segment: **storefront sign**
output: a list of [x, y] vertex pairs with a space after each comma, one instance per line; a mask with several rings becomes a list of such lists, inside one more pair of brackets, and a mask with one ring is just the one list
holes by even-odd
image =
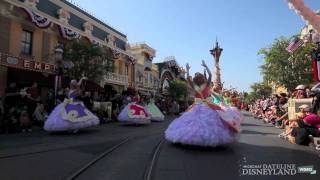
[[54, 73], [55, 67], [55, 65], [54, 64], [46, 63], [44, 62], [31, 60], [20, 57], [16, 57], [11, 55], [5, 54], [0, 54], [0, 63], [3, 67], [4, 66], [15, 68], [28, 70], [42, 72], [50, 73]]

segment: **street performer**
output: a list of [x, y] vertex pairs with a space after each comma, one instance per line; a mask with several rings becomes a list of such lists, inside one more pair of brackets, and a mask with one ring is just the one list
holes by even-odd
[[188, 82], [191, 88], [195, 93], [195, 100], [193, 105], [184, 113], [178, 118], [173, 121], [169, 126], [165, 132], [165, 138], [169, 141], [175, 143], [179, 143], [188, 145], [207, 146], [215, 147], [216, 146], [233, 142], [237, 139], [239, 131], [240, 120], [235, 118], [226, 111], [219, 105], [212, 102], [210, 89], [210, 85], [212, 76], [210, 70], [203, 60], [201, 65], [205, 68], [209, 75], [208, 80], [200, 73], [196, 73], [193, 81], [189, 75], [190, 66], [187, 64], [186, 68], [187, 70]]
[[80, 129], [85, 128], [99, 124], [99, 119], [91, 112], [87, 109], [83, 103], [76, 98], [80, 95], [80, 88], [82, 81], [86, 79], [84, 76], [79, 82], [72, 80], [70, 84], [70, 89], [68, 94], [68, 98], [67, 98], [60, 104], [56, 106], [49, 116], [44, 125], [44, 129], [48, 131], [72, 131], [75, 133]]

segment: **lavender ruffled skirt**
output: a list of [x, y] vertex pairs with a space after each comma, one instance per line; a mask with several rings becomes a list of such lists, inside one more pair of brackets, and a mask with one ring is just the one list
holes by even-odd
[[234, 142], [238, 138], [238, 134], [226, 126], [217, 111], [213, 110], [205, 104], [197, 104], [189, 111], [184, 113], [178, 118], [173, 121], [169, 126], [165, 132], [165, 138], [169, 141], [175, 143], [180, 143], [190, 145], [206, 146], [210, 146], [214, 147], [223, 144]]
[[[95, 116], [90, 113], [90, 118], [84, 121], [74, 122], [76, 121], [71, 121], [66, 118], [63, 118], [62, 112], [65, 110], [65, 105], [66, 104], [62, 103], [58, 105], [57, 105], [51, 113], [46, 121], [44, 125], [44, 129], [47, 131], [64, 131], [80, 129], [85, 128], [92, 126], [98, 125], [99, 123], [99, 119]], [[78, 104], [77, 107], [78, 115], [85, 115], [81, 113], [84, 113], [90, 111], [83, 105]]]

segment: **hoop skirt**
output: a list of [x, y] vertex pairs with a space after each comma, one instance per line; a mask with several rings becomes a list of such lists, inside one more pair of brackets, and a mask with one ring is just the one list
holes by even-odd
[[87, 109], [81, 101], [74, 101], [70, 98], [71, 99], [65, 99], [64, 102], [56, 106], [49, 116], [45, 123], [44, 128], [47, 131], [60, 131], [75, 130], [97, 125], [99, 124], [99, 119], [92, 113]]
[[225, 111], [224, 108], [220, 107], [219, 105], [213, 104], [211, 99], [208, 95], [209, 90], [207, 86], [199, 92], [197, 96], [202, 98], [196, 98], [194, 104], [184, 113], [178, 118], [173, 121], [169, 126], [165, 132], [165, 138], [169, 141], [174, 143], [178, 143], [190, 145], [205, 146], [210, 146], [214, 147], [222, 144], [226, 144], [231, 143], [237, 140], [239, 131], [240, 119], [235, 118], [231, 115], [229, 110]]
[[118, 120], [121, 122], [124, 122], [130, 124], [149, 124], [151, 123], [150, 118], [151, 117], [148, 111], [147, 107], [144, 107], [139, 105], [135, 103], [129, 103], [120, 113], [118, 116]]
[[149, 112], [151, 115], [151, 121], [163, 121], [165, 117], [161, 111], [155, 104], [152, 100], [147, 106], [147, 108]]

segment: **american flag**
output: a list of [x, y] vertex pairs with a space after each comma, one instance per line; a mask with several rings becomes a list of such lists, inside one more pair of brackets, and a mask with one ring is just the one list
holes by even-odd
[[300, 47], [304, 44], [304, 41], [299, 38], [295, 37], [297, 38], [295, 38], [292, 40], [290, 42], [287, 48], [286, 49], [289, 53], [293, 53], [294, 52]]

